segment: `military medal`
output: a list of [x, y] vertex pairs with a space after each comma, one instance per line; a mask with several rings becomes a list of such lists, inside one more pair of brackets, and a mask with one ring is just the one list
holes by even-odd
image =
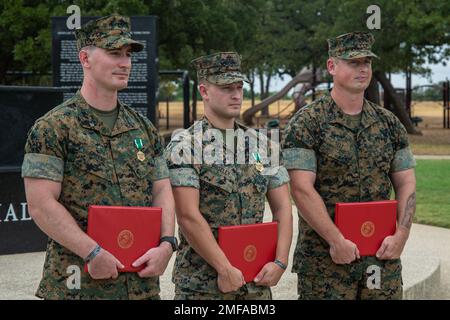
[[137, 154], [137, 156], [138, 160], [143, 161], [144, 161], [146, 157], [145, 158], [145, 154], [141, 151], [140, 150]]
[[252, 153], [253, 156], [256, 161], [255, 167], [257, 171], [262, 172], [264, 170], [264, 166], [261, 162], [261, 158], [259, 153]]
[[143, 148], [143, 144], [142, 139], [135, 139], [134, 141], [135, 145], [138, 150], [137, 155], [137, 159], [140, 161], [144, 161], [146, 159], [145, 154], [140, 150]]
[[256, 163], [256, 164], [255, 166], [258, 171], [261, 172], [264, 170], [264, 167], [262, 163]]

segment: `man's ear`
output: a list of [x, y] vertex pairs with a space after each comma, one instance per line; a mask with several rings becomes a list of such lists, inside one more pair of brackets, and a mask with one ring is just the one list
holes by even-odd
[[82, 49], [79, 53], [79, 58], [80, 62], [83, 67], [88, 68], [90, 67], [89, 58], [89, 52], [88, 54], [87, 50]]
[[336, 72], [335, 73], [336, 63], [335, 59], [331, 58], [330, 57], [327, 61], [327, 69], [330, 75], [334, 76]]
[[209, 89], [207, 85], [203, 83], [200, 83], [198, 87], [200, 94], [203, 100], [208, 99], [208, 91]]

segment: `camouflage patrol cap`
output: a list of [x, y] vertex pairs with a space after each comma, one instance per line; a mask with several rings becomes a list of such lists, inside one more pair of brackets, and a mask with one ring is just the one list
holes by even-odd
[[375, 40], [372, 34], [367, 32], [353, 32], [341, 35], [335, 38], [327, 39], [329, 48], [328, 52], [330, 57], [334, 57], [342, 59], [352, 59], [366, 57], [372, 57], [379, 58], [371, 51], [371, 47]]
[[196, 69], [198, 80], [206, 80], [211, 83], [218, 85], [224, 85], [242, 81], [250, 82], [246, 76], [241, 73], [241, 57], [235, 52], [221, 52], [197, 58], [192, 61], [191, 65]]
[[96, 20], [91, 20], [80, 28], [75, 30], [75, 36], [77, 40], [77, 47], [79, 52], [84, 47], [91, 45], [105, 49], [118, 49], [125, 45], [130, 45], [131, 51], [136, 52], [141, 51], [144, 47], [142, 43], [131, 39], [130, 24], [130, 19], [127, 17], [114, 14], [113, 15], [102, 17]]

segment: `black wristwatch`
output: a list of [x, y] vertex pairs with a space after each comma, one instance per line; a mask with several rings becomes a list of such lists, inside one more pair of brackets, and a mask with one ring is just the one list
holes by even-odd
[[165, 237], [161, 237], [159, 243], [160, 244], [165, 241], [170, 243], [174, 252], [178, 250], [178, 242], [176, 237], [172, 236], [163, 236]]

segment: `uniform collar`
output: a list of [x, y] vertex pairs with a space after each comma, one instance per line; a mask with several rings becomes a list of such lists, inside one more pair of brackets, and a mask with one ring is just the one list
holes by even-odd
[[[222, 129], [215, 128], [213, 125], [206, 116], [203, 116], [200, 121], [201, 121], [202, 125], [202, 129], [203, 135], [208, 129], [212, 129], [221, 130], [222, 133]], [[236, 130], [241, 129], [245, 132], [248, 128], [243, 125], [239, 123], [235, 120], [234, 123], [234, 129], [236, 134]], [[225, 137], [222, 138], [224, 154], [226, 154], [227, 150], [226, 139]], [[209, 145], [215, 141], [214, 137], [209, 141], [203, 141], [201, 142], [203, 146]], [[247, 148], [247, 144], [246, 142], [246, 146]], [[233, 151], [236, 152], [236, 150]]]
[[[203, 116], [200, 121], [202, 121], [202, 126], [204, 130], [211, 129], [216, 129], [220, 130], [222, 129], [215, 128], [213, 125], [206, 116]], [[234, 123], [234, 130], [241, 129], [245, 130], [248, 128], [243, 125], [239, 123], [235, 120]]]
[[[202, 127], [202, 132], [204, 135], [206, 131], [212, 129], [221, 130], [219, 129], [214, 127], [213, 125], [206, 116], [204, 116], [200, 119]], [[205, 145], [215, 142], [214, 135], [210, 141], [202, 141], [202, 145]], [[225, 138], [223, 141], [223, 145], [225, 148]], [[236, 125], [235, 126], [236, 128]]]
[[[237, 130], [241, 130], [245, 132], [246, 132], [245, 139], [245, 150], [248, 151], [249, 149], [249, 144], [248, 139], [251, 135], [254, 139], [259, 139], [262, 137], [258, 136], [257, 132], [252, 133], [251, 131], [248, 131], [250, 128], [239, 122], [235, 120], [234, 121], [234, 125], [235, 135]], [[202, 122], [202, 126], [203, 134], [206, 130], [211, 129], [215, 129], [220, 130], [222, 129], [215, 128], [212, 124], [207, 118], [206, 116], [203, 116], [200, 121]], [[225, 155], [227, 151], [227, 147], [225, 138], [223, 138], [223, 148]], [[210, 141], [203, 141], [202, 144], [204, 145], [209, 144], [214, 142], [214, 139]], [[232, 150], [235, 154], [238, 150]]]
[[100, 132], [103, 135], [110, 136], [114, 136], [124, 132], [140, 128], [138, 124], [133, 118], [130, 113], [118, 99], [118, 106], [119, 110], [118, 115], [116, 122], [112, 131], [104, 125], [100, 119], [96, 116], [94, 112], [78, 90], [72, 99], [79, 109], [78, 118], [82, 127]]
[[[330, 93], [326, 93], [322, 98], [325, 103], [327, 110], [327, 117], [329, 123], [338, 123], [345, 127], [350, 129], [347, 124], [345, 120], [345, 115], [344, 113], [333, 100]], [[377, 114], [374, 108], [369, 102], [369, 101], [364, 98], [363, 100], [363, 104], [361, 122], [361, 128], [363, 129], [368, 127], [377, 122], [378, 120]]]

